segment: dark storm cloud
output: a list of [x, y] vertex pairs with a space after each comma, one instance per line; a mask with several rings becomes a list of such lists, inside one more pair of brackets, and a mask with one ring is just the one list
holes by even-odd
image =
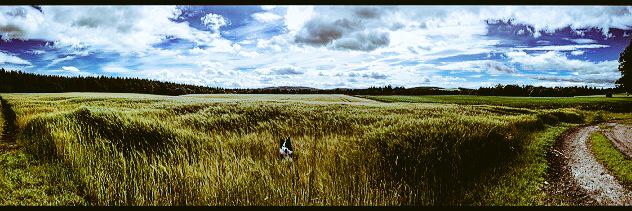
[[[333, 21], [327, 21], [321, 18], [309, 20], [298, 33], [295, 38], [294, 42], [300, 44], [305, 44], [317, 47], [326, 46], [333, 49], [344, 50], [371, 51], [381, 47], [387, 46], [390, 42], [389, 33], [370, 29], [364, 25], [362, 19], [350, 19], [344, 18]], [[362, 17], [378, 16], [366, 11], [362, 13]]]
[[16, 25], [10, 24], [6, 24], [8, 25], [0, 25], [0, 37], [1, 35], [3, 39], [20, 38], [21, 38], [25, 37], [26, 33], [22, 28]]
[[377, 32], [369, 33], [371, 32], [357, 32], [349, 36], [338, 40], [334, 42], [334, 48], [339, 49], [344, 49], [364, 51], [371, 51], [376, 49], [380, 47], [387, 46], [390, 41], [388, 33], [384, 32], [381, 33]]
[[332, 22], [327, 22], [321, 19], [312, 19], [306, 23], [304, 27], [297, 35], [294, 42], [308, 44], [314, 46], [321, 46], [329, 44], [333, 41], [342, 37], [345, 33], [349, 33], [354, 31], [363, 29], [362, 25], [358, 22], [353, 22], [347, 19], [343, 19]]

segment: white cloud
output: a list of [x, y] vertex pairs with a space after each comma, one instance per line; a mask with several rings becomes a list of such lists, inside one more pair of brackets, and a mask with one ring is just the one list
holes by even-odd
[[287, 8], [285, 18], [284, 16], [286, 26], [290, 31], [292, 33], [297, 31], [301, 29], [305, 22], [312, 18], [314, 14], [314, 6], [291, 6]]
[[507, 55], [510, 62], [519, 63], [523, 70], [565, 70], [574, 71], [579, 74], [595, 74], [607, 72], [618, 72], [617, 68], [618, 66], [618, 61], [614, 60], [598, 62], [593, 62], [573, 59], [569, 59], [564, 55], [555, 51], [551, 51], [544, 53], [532, 55], [522, 51], [516, 51], [512, 52], [508, 52]]
[[228, 20], [226, 19], [222, 16], [218, 14], [210, 13], [208, 13], [208, 14], [202, 17], [201, 18], [202, 23], [214, 32], [219, 32], [220, 28], [229, 24]]
[[201, 43], [211, 42], [214, 38], [218, 40], [217, 36], [190, 27], [186, 22], [178, 23], [171, 21], [178, 11], [175, 6], [41, 6], [42, 12], [27, 6], [22, 7], [0, 7], [0, 33], [4, 39], [37, 39], [54, 41], [56, 47], [83, 48], [88, 47], [95, 51], [110, 51], [123, 53], [151, 51], [153, 45], [161, 42], [169, 36]]
[[273, 22], [281, 19], [282, 17], [274, 13], [270, 12], [261, 12], [259, 13], [254, 13], [252, 16], [254, 19], [260, 22], [265, 23]]
[[73, 73], [77, 73], [82, 72], [79, 69], [73, 66], [63, 66], [62, 69], [64, 71], [72, 72]]
[[589, 44], [596, 43], [598, 42], [592, 39], [582, 38], [578, 38], [580, 39], [569, 39], [569, 40], [579, 44]]
[[585, 52], [581, 50], [575, 50], [571, 52], [571, 54], [576, 56], [581, 55], [583, 55]]
[[25, 65], [32, 65], [32, 63], [17, 56], [7, 53], [0, 51], [0, 64], [6, 64]]
[[[73, 59], [73, 50], [85, 49], [91, 53], [110, 52], [126, 54], [118, 60], [101, 68], [102, 72], [140, 75], [144, 77], [202, 85], [252, 87], [286, 84], [326, 87], [343, 85], [353, 87], [394, 84], [409, 86], [425, 85], [448, 86], [477, 86], [481, 81], [472, 82], [460, 77], [441, 76], [445, 70], [460, 70], [488, 73], [480, 75], [516, 74], [514, 66], [534, 70], [569, 70], [580, 74], [595, 75], [599, 72], [615, 73], [612, 68], [616, 66], [614, 61], [594, 62], [567, 59], [565, 55], [583, 55], [584, 49], [607, 48], [588, 39], [568, 39], [577, 45], [531, 47], [510, 49], [508, 59], [511, 63], [487, 60], [431, 65], [435, 59], [466, 55], [504, 53], [505, 49], [499, 49], [500, 40], [486, 36], [489, 30], [486, 20], [502, 20], [530, 26], [521, 33], [537, 36], [541, 33], [549, 33], [569, 26], [578, 33], [585, 29], [596, 28], [606, 32], [610, 28], [626, 29], [631, 24], [630, 7], [590, 7], [452, 6], [370, 6], [366, 7], [352, 6], [296, 6], [262, 7], [263, 11], [252, 15], [253, 21], [229, 31], [231, 36], [245, 38], [237, 45], [220, 34], [193, 28], [185, 20], [192, 17], [170, 6], [76, 7], [42, 7], [42, 13], [30, 7], [0, 7], [0, 35], [5, 39], [40, 39], [53, 41], [55, 49], [67, 48], [65, 52], [41, 60], [56, 64], [71, 65], [60, 61]], [[212, 32], [218, 32], [231, 23], [220, 15], [200, 11], [201, 19]], [[167, 37], [187, 40], [194, 43], [193, 48], [164, 50], [153, 46], [164, 41]], [[348, 83], [348, 73], [352, 70], [359, 75], [354, 83]], [[554, 53], [526, 54], [525, 50], [554, 51]], [[402, 61], [413, 61], [417, 63], [402, 65]], [[179, 23], [172, 21], [171, 17], [178, 17]], [[601, 77], [610, 80], [613, 74]], [[493, 84], [497, 82], [483, 77]]]
[[529, 47], [525, 47], [513, 48], [513, 50], [529, 50], [548, 51], [574, 51], [580, 49], [587, 49], [602, 48], [606, 48], [611, 46], [599, 44], [586, 44], [584, 45], [555, 45], [545, 46]]

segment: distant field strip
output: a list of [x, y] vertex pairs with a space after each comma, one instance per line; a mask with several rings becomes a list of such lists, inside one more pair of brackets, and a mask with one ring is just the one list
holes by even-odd
[[430, 96], [360, 96], [364, 98], [385, 102], [398, 102], [421, 103], [455, 104], [466, 105], [492, 105], [524, 108], [539, 109], [562, 108], [574, 108], [586, 110], [601, 110], [619, 112], [632, 112], [632, 97], [615, 97], [611, 98], [601, 97], [511, 97], [489, 96], [455, 95], [434, 95]]
[[369, 102], [371, 103], [376, 101], [368, 99], [339, 94], [193, 94], [191, 95], [183, 95], [183, 97], [201, 98], [214, 100], [221, 101], [270, 101], [301, 102], [311, 103], [318, 102]]
[[[329, 104], [309, 103], [320, 100], [356, 99], [345, 96], [273, 96], [272, 100], [245, 99], [236, 101], [216, 102], [196, 96], [170, 97], [143, 95], [95, 95], [75, 93], [71, 94], [3, 94], [17, 115], [18, 141], [31, 156], [43, 162], [60, 162], [72, 169], [71, 178], [82, 187], [82, 195], [90, 204], [103, 205], [372, 205], [500, 203], [510, 196], [516, 204], [535, 204], [534, 197], [519, 197], [521, 192], [502, 190], [507, 196], [485, 190], [496, 188], [505, 168], [527, 150], [533, 134], [561, 122], [579, 123], [584, 121], [584, 115], [575, 109], [534, 110], [530, 109], [490, 106], [389, 103]], [[296, 149], [297, 159], [293, 162], [277, 159], [278, 139], [290, 136]], [[524, 181], [529, 192], [534, 191], [532, 182]], [[512, 184], [505, 176], [503, 184]]]

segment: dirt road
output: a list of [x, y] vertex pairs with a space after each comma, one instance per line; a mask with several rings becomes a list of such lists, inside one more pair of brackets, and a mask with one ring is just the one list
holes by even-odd
[[[632, 205], [632, 192], [623, 187], [607, 170], [606, 168], [597, 161], [590, 148], [590, 138], [593, 133], [599, 130], [599, 125], [593, 125], [589, 126], [585, 126], [575, 129], [564, 135], [553, 151], [552, 168], [557, 168], [557, 170], [553, 170], [552, 175], [549, 179], [553, 183], [547, 192], [563, 192], [571, 200], [562, 202], [567, 203], [585, 205]], [[603, 123], [612, 127], [613, 137], [623, 137], [630, 132], [628, 127], [615, 123]], [[623, 136], [613, 134], [624, 134]]]

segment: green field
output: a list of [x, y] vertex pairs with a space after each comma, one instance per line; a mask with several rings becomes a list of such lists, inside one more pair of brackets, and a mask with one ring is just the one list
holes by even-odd
[[[19, 170], [21, 164], [35, 182], [26, 187], [12, 175], [0, 177], [0, 192], [13, 197], [0, 197], [0, 204], [171, 205], [453, 205], [458, 204], [507, 205], [539, 205], [545, 196], [541, 189], [547, 166], [545, 155], [557, 136], [567, 128], [599, 118], [629, 117], [629, 114], [610, 113], [628, 109], [632, 98], [551, 98], [482, 98], [459, 96], [404, 97], [394, 96], [360, 98], [341, 95], [191, 95], [175, 97], [137, 94], [64, 93], [60, 94], [1, 94], [17, 115], [15, 141], [19, 147], [3, 153], [0, 161], [3, 168]], [[297, 157], [293, 161], [278, 159], [278, 139], [292, 137]], [[399, 101], [423, 103], [384, 103], [379, 101]], [[35, 190], [37, 194], [23, 194], [28, 190]]]
[[430, 95], [428, 96], [362, 96], [363, 98], [386, 102], [430, 103], [447, 104], [474, 105], [491, 105], [537, 109], [564, 108], [575, 108], [585, 110], [601, 110], [619, 112], [632, 112], [632, 98], [624, 95], [617, 95], [611, 98], [607, 98], [603, 96], [565, 97], [514, 97], [492, 96], [455, 95]]

